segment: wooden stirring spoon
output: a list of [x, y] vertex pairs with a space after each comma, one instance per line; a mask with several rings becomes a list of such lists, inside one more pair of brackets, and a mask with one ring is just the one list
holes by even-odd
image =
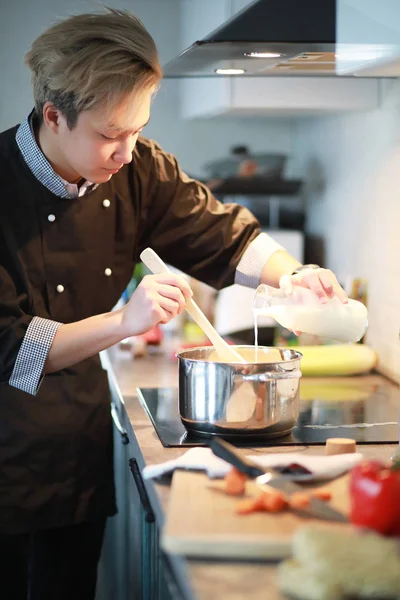
[[[245, 359], [221, 337], [201, 310], [198, 306], [192, 299], [188, 299], [186, 303], [186, 310], [203, 331], [209, 339], [217, 352], [219, 359], [225, 362], [236, 363], [246, 363]], [[157, 274], [171, 271], [168, 267], [152, 248], [146, 248], [140, 255], [141, 260], [153, 274]]]

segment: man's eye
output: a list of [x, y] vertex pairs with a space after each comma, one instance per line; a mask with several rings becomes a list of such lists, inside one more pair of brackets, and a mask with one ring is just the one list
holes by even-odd
[[107, 135], [101, 134], [100, 134], [103, 139], [109, 140], [112, 141], [110, 140], [115, 140], [115, 138], [106, 136]]

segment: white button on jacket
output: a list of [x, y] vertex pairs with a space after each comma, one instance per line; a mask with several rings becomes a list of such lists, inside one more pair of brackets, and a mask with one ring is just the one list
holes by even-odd
[[112, 272], [113, 271], [109, 268], [106, 268], [104, 272], [106, 276], [111, 276]]
[[102, 205], [103, 203], [103, 207], [107, 208], [110, 207], [111, 203], [109, 199], [104, 199]]
[[56, 218], [54, 214], [49, 214], [48, 217], [47, 216], [49, 222], [53, 222], [57, 219]]
[[65, 289], [63, 285], [59, 284], [56, 288], [57, 292], [61, 293], [64, 292], [64, 288]]

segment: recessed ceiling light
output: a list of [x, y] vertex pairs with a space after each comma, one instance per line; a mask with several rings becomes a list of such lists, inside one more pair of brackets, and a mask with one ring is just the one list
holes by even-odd
[[225, 75], [238, 75], [246, 73], [244, 69], [225, 68], [227, 69], [217, 69], [214, 71], [218, 74]]
[[247, 57], [254, 58], [278, 58], [282, 56], [283, 55], [279, 53], [265, 52], [248, 52], [250, 53], [245, 53], [243, 54]]

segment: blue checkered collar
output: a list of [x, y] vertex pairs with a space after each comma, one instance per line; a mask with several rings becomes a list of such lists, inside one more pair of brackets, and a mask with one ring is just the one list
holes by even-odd
[[64, 198], [72, 199], [94, 190], [99, 185], [85, 180], [80, 186], [67, 182], [56, 173], [40, 149], [37, 143], [34, 135], [32, 122], [34, 115], [33, 110], [20, 125], [16, 134], [16, 141], [23, 157], [27, 165], [32, 172], [36, 179], [57, 196]]

